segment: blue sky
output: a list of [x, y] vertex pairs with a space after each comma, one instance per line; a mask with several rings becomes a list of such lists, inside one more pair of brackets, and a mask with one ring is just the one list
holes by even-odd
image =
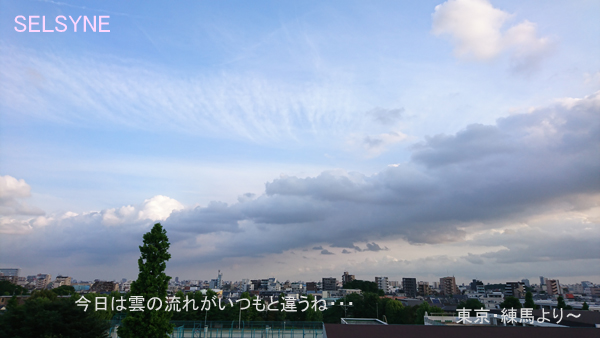
[[[349, 271], [367, 280], [377, 275], [435, 280], [445, 274], [502, 281], [545, 274], [565, 281], [598, 278], [600, 252], [591, 243], [600, 239], [598, 203], [600, 188], [593, 174], [598, 167], [597, 100], [600, 81], [599, 3], [591, 1], [503, 1], [465, 0], [404, 2], [197, 2], [189, 4], [101, 1], [0, 1], [0, 162], [3, 187], [1, 263], [20, 267], [27, 273], [67, 273], [80, 278], [135, 278], [136, 245], [152, 222], [163, 221], [173, 240], [172, 274], [187, 278], [211, 278], [218, 267], [232, 278], [253, 278], [277, 273], [280, 279], [313, 279]], [[45, 15], [48, 27], [56, 16], [108, 16], [110, 33], [72, 31], [47, 33], [15, 32], [15, 16]], [[534, 242], [518, 242], [527, 235], [573, 249], [510, 264], [520, 252], [527, 255]], [[110, 238], [118, 243], [85, 246], [95, 236]], [[111, 257], [121, 259], [117, 267], [110, 265]], [[106, 254], [107, 246], [115, 246], [114, 254]], [[50, 239], [60, 233], [65, 242]], [[32, 259], [46, 253], [45, 260]]]

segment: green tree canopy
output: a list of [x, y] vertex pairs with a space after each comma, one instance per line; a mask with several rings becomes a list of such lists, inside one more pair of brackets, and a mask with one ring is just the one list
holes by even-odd
[[368, 281], [360, 280], [355, 280], [345, 284], [343, 288], [346, 289], [360, 289], [362, 292], [367, 293], [367, 292], [372, 293], [379, 294], [377, 295], [382, 296], [386, 293], [384, 291], [379, 289], [377, 285], [377, 283]]
[[519, 299], [511, 296], [509, 296], [504, 299], [504, 301], [500, 305], [501, 308], [505, 308], [508, 309], [512, 308], [516, 309], [520, 309], [522, 308], [522, 304], [520, 303]]
[[582, 306], [582, 310], [587, 311], [589, 310], [589, 306], [587, 302], [584, 301], [583, 305]]
[[44, 337], [81, 337], [100, 338], [106, 337], [109, 326], [108, 322], [99, 318], [89, 307], [85, 313], [83, 308], [76, 305], [73, 298], [58, 298], [50, 299], [39, 293], [37, 297], [31, 297], [22, 305], [18, 305], [14, 302], [9, 303], [5, 314], [0, 315], [0, 336], [5, 337], [35, 338]]
[[75, 289], [73, 286], [67, 285], [63, 285], [59, 287], [51, 290], [53, 292], [58, 295], [70, 295], [75, 294]]
[[529, 292], [526, 292], [524, 307], [525, 308], [531, 308], [536, 309], [537, 307], [534, 302], [532, 293], [528, 291]]
[[563, 297], [561, 296], [559, 296], [557, 300], [558, 301], [557, 308], [561, 309], [565, 309], [567, 306], [565, 302]]
[[478, 309], [485, 308], [485, 305], [478, 300], [480, 299], [474, 298], [470, 298], [465, 301], [461, 301], [457, 306], [457, 310], [460, 309], [464, 308], [466, 309], [470, 309], [471, 316], [476, 316], [476, 312], [474, 310]]
[[0, 282], [0, 295], [24, 295], [28, 294], [28, 290], [18, 285], [16, 285], [8, 281], [4, 280]]
[[156, 297], [161, 300], [162, 306], [160, 310], [130, 311], [128, 307], [127, 314], [117, 332], [121, 338], [135, 338], [139, 337], [154, 338], [163, 338], [167, 337], [167, 333], [172, 333], [173, 327], [170, 321], [172, 312], [165, 311], [168, 286], [169, 280], [172, 278], [165, 274], [166, 263], [172, 256], [167, 252], [170, 246], [166, 232], [163, 228], [160, 223], [156, 223], [151, 231], [143, 235], [143, 245], [139, 247], [142, 256], [138, 259], [139, 272], [137, 280], [131, 283], [131, 287], [130, 296], [143, 296], [145, 306], [147, 301], [154, 297]]

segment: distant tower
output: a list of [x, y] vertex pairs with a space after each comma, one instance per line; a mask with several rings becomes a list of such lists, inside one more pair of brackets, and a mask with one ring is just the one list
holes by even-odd
[[222, 289], [222, 274], [219, 269], [218, 271], [217, 286], [217, 288]]

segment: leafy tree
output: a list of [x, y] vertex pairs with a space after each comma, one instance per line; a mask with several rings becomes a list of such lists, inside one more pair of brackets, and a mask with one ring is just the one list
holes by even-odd
[[558, 301], [557, 308], [561, 309], [565, 309], [567, 306], [565, 302], [563, 297], [561, 296], [559, 296], [557, 300]]
[[582, 309], [580, 310], [589, 311], [589, 307], [588, 303], [584, 301], [583, 306], [582, 304]]
[[8, 302], [6, 313], [0, 316], [0, 336], [5, 337], [33, 338], [44, 337], [79, 337], [102, 338], [107, 337], [107, 332], [109, 325], [107, 321], [100, 319], [89, 307], [85, 313], [83, 308], [76, 305], [72, 298], [58, 298], [50, 299], [38, 293], [38, 297], [31, 297], [22, 305], [18, 305], [14, 302]]
[[424, 324], [424, 318], [426, 311], [428, 314], [437, 313], [443, 313], [442, 309], [436, 306], [432, 306], [427, 303], [428, 302], [423, 302], [422, 304], [418, 306], [416, 313], [415, 320], [414, 324]]
[[532, 293], [528, 291], [529, 292], [526, 292], [524, 307], [525, 308], [529, 308], [536, 309], [537, 307], [534, 302]]
[[0, 295], [24, 295], [28, 294], [28, 290], [18, 285], [16, 285], [8, 281], [4, 280], [0, 282]]
[[470, 298], [465, 301], [461, 301], [457, 306], [457, 310], [460, 309], [464, 308], [466, 309], [470, 309], [471, 316], [476, 316], [475, 308], [476, 309], [486, 308], [485, 307], [485, 305], [479, 301], [479, 299], [474, 298]]
[[118, 330], [119, 336], [123, 338], [134, 338], [138, 337], [155, 338], [162, 338], [167, 337], [167, 333], [172, 333], [173, 327], [170, 321], [173, 312], [165, 311], [168, 286], [169, 280], [172, 278], [165, 274], [166, 263], [172, 256], [167, 252], [170, 246], [166, 232], [159, 222], [151, 230], [143, 236], [143, 246], [139, 247], [142, 256], [138, 259], [139, 272], [137, 280], [131, 283], [131, 289], [130, 294], [133, 296], [142, 296], [145, 301], [147, 301], [155, 296], [162, 301], [162, 308], [158, 311], [127, 311], [127, 314]]
[[520, 309], [522, 308], [522, 304], [520, 303], [519, 299], [511, 296], [509, 296], [504, 299], [504, 301], [500, 305], [501, 308], [505, 308], [508, 309], [512, 308], [516, 309]]
[[382, 296], [386, 293], [384, 291], [379, 289], [377, 285], [377, 283], [368, 281], [360, 280], [355, 280], [345, 284], [343, 288], [346, 289], [359, 289], [364, 293], [375, 293], [380, 296]]
[[40, 298], [46, 298], [52, 301], [56, 300], [57, 298], [57, 294], [49, 290], [45, 289], [41, 290], [36, 290], [30, 295], [29, 300]]
[[59, 287], [51, 290], [53, 292], [58, 295], [70, 295], [75, 294], [75, 289], [73, 286], [67, 285], [63, 285]]
[[[323, 319], [323, 315], [321, 311], [313, 309], [311, 305], [304, 313], [305, 313], [305, 321], [317, 321], [321, 322]], [[315, 300], [314, 296], [312, 294], [308, 294], [307, 298], [308, 304], [312, 305], [314, 300]]]
[[401, 302], [394, 299], [390, 299], [392, 300], [387, 301], [385, 305], [385, 315], [388, 323], [391, 324], [400, 324], [401, 322], [402, 316], [402, 312], [404, 308], [403, 304]]

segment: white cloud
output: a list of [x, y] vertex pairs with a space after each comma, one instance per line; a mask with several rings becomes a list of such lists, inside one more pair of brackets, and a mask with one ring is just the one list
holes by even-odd
[[5, 176], [0, 176], [0, 198], [5, 199], [5, 198], [26, 197], [31, 197], [31, 189], [29, 185], [22, 179], [17, 179], [11, 176], [7, 175]]
[[537, 65], [550, 49], [550, 39], [543, 37], [538, 37], [537, 29], [535, 24], [526, 20], [505, 30], [501, 29], [512, 16], [511, 14], [496, 8], [487, 0], [450, 0], [435, 7], [435, 11], [432, 15], [433, 22], [432, 27], [432, 33], [437, 36], [444, 35], [449, 36], [455, 47], [454, 53], [458, 58], [481, 60], [488, 60], [496, 57], [503, 52], [508, 52], [511, 56], [511, 69], [518, 71], [527, 70]]
[[[9, 215], [40, 215], [45, 213], [38, 208], [31, 206], [26, 203], [18, 200], [21, 198], [26, 198], [31, 196], [31, 187], [22, 179], [17, 179], [11, 176], [8, 175], [4, 176], [0, 176], [0, 215], [8, 216]], [[8, 227], [7, 223], [2, 227], [4, 228]]]
[[433, 26], [432, 30], [433, 34], [438, 35], [449, 34], [455, 45], [455, 52], [458, 57], [473, 57], [477, 59], [488, 59], [494, 57], [500, 53], [503, 47], [502, 36], [500, 29], [508, 18], [510, 18], [510, 14], [495, 8], [487, 0], [450, 0], [440, 5], [436, 6], [433, 15]]
[[174, 199], [168, 197], [166, 196], [158, 195], [148, 199], [138, 206], [133, 206], [131, 205], [108, 209], [101, 212], [103, 225], [118, 225], [127, 222], [135, 222], [149, 220], [154, 222], [166, 220], [173, 211], [178, 211], [184, 209], [184, 205]]

